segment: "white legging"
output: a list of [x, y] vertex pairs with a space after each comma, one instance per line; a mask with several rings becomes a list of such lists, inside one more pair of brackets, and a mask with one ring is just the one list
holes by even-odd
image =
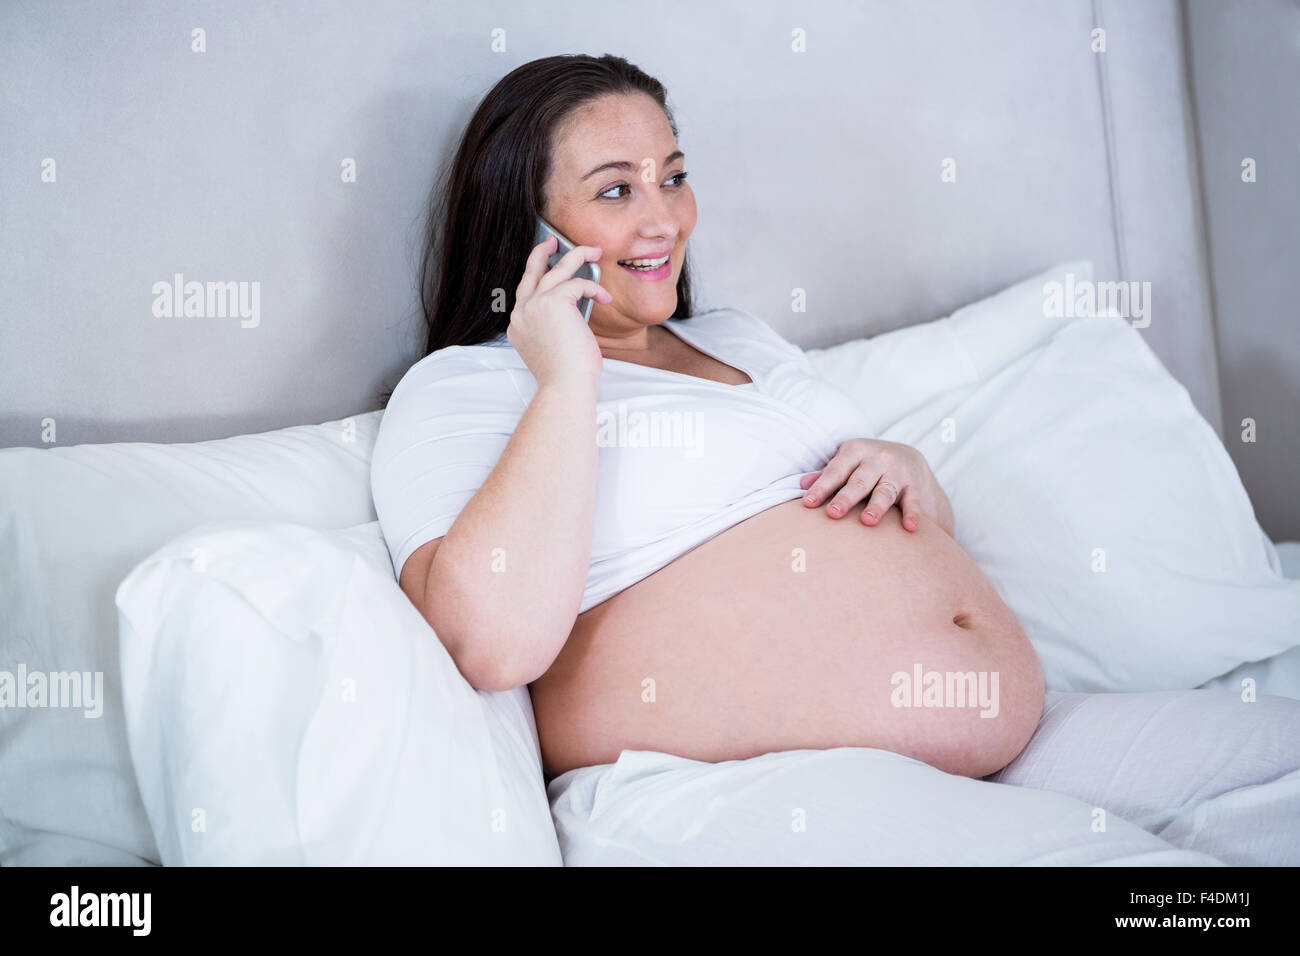
[[1193, 851], [1232, 865], [1300, 865], [1300, 699], [1263, 695], [1249, 703], [1231, 691], [1203, 690], [1099, 694], [1047, 692], [1043, 716], [1029, 744], [1014, 761], [986, 781], [1065, 794], [1146, 830], [1178, 850]]

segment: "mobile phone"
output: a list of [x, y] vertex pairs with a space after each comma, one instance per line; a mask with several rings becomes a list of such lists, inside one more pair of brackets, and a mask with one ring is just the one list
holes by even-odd
[[[557, 238], [557, 249], [548, 259], [547, 268], [552, 268], [563, 256], [574, 248], [573, 244], [539, 216], [534, 241], [535, 247], [552, 234]], [[599, 283], [601, 276], [601, 270], [595, 262], [585, 262], [574, 272], [574, 277], [587, 279]], [[588, 297], [583, 297], [576, 303], [586, 323], [590, 321], [590, 315], [594, 300]]]

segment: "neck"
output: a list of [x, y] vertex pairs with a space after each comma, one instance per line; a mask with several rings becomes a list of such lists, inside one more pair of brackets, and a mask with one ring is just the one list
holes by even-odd
[[642, 352], [647, 353], [653, 351], [656, 347], [663, 330], [653, 326], [640, 328], [626, 335], [618, 337], [604, 336], [593, 331], [593, 335], [602, 351], [606, 350], [622, 352]]

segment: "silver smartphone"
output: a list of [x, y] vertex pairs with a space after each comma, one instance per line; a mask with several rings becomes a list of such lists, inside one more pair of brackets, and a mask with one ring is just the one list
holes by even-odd
[[[533, 246], [538, 245], [551, 235], [557, 236], [557, 249], [548, 259], [547, 269], [553, 268], [559, 259], [574, 248], [573, 244], [539, 216]], [[595, 262], [585, 262], [576, 271], [573, 277], [587, 279], [599, 283], [601, 276], [601, 270]], [[591, 310], [595, 300], [584, 296], [578, 301], [577, 305], [585, 321], [589, 322]]]

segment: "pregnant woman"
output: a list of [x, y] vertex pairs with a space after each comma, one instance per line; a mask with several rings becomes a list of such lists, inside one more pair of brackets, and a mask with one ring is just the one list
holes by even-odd
[[[547, 776], [616, 759], [622, 749], [646, 749], [716, 762], [797, 748], [876, 747], [905, 754], [957, 775], [984, 776], [1004, 767], [1025, 746], [1042, 713], [1044, 690], [1037, 658], [1015, 617], [954, 538], [950, 504], [919, 451], [876, 439], [853, 400], [816, 376], [803, 353], [755, 317], [730, 308], [693, 315], [686, 252], [698, 211], [661, 86], [622, 60], [557, 57], [526, 65], [505, 78], [478, 108], [456, 157], [430, 244], [442, 240], [437, 288], [426, 282], [430, 353], [404, 376], [390, 399], [373, 460], [374, 497], [401, 587], [429, 622], [470, 684], [482, 690], [530, 686]], [[554, 238], [529, 250], [538, 214], [578, 246], [547, 270]], [[584, 261], [599, 263], [602, 283], [572, 278]], [[595, 298], [588, 326], [576, 306], [582, 296]]]
[[[954, 794], [947, 834], [1022, 828], [1025, 790], [1054, 790], [1080, 800], [1078, 826], [1093, 827], [1099, 806], [1192, 848], [1210, 817], [1217, 844], [1197, 861], [1300, 862], [1300, 701], [1265, 696], [1246, 709], [1231, 695], [1204, 690], [1141, 694], [1045, 694], [1039, 660], [1014, 615], [955, 539], [949, 502], [919, 451], [874, 438], [869, 413], [816, 374], [801, 351], [757, 318], [735, 308], [694, 312], [686, 253], [698, 211], [662, 85], [619, 57], [556, 56], [519, 66], [496, 85], [474, 113], [431, 209], [421, 291], [428, 328], [427, 354], [404, 374], [388, 402], [371, 461], [374, 503], [401, 587], [475, 689], [530, 688], [546, 778], [618, 760], [621, 750], [656, 751], [714, 763], [791, 749], [874, 748], [908, 756], [943, 771], [933, 789], [963, 777], [987, 778], [989, 803]], [[1218, 749], [1208, 763], [1186, 748], [1170, 759], [1166, 741], [1194, 729]], [[555, 242], [532, 243], [539, 215], [577, 246], [548, 269]], [[1268, 789], [1267, 805], [1236, 797], [1283, 777], [1293, 785]], [[574, 276], [584, 261], [600, 264], [600, 284]], [[743, 254], [759, 270], [770, 250], [747, 247]], [[779, 179], [745, 177], [775, 194], [786, 188]], [[782, 198], [759, 191], [747, 200], [760, 209]], [[577, 306], [583, 296], [595, 299], [588, 325]]]

